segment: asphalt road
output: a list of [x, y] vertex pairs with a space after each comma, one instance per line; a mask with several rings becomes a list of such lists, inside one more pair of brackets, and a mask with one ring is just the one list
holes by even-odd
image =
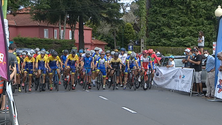
[[163, 89], [155, 88], [144, 92], [142, 89], [136, 91], [130, 90], [122, 90], [122, 88], [114, 91], [109, 89], [97, 91], [95, 87], [88, 91], [83, 91], [78, 85], [76, 90], [70, 91], [64, 90], [62, 85], [60, 85], [60, 92], [55, 91], [37, 92], [34, 91], [26, 93], [20, 93], [16, 92], [14, 95], [18, 112], [18, 117], [20, 125], [221, 125], [222, 103], [220, 102], [210, 102], [200, 97], [189, 97], [188, 93], [173, 92]]

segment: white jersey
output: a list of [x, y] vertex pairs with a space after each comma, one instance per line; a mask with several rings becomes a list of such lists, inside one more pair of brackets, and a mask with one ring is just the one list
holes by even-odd
[[126, 65], [126, 62], [127, 54], [122, 54], [124, 55], [120, 54], [119, 53], [119, 57], [124, 65], [125, 63]]
[[149, 63], [151, 61], [149, 56], [146, 57], [146, 58], [143, 56], [142, 55], [140, 60], [144, 63]]

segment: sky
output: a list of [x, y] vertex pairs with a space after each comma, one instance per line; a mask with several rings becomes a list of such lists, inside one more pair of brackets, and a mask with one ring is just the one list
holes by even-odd
[[130, 3], [135, 0], [120, 0], [121, 4], [122, 2], [126, 3]]

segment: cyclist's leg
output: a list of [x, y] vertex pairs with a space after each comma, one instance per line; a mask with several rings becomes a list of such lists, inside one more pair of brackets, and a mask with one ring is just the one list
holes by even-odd
[[73, 86], [74, 84], [74, 80], [75, 72], [75, 68], [73, 66], [71, 69], [71, 82]]
[[120, 71], [120, 69], [117, 69], [116, 76], [116, 83], [119, 84], [120, 78], [120, 74], [121, 76]]
[[23, 84], [25, 82], [28, 72], [26, 71], [24, 71]]
[[106, 75], [106, 69], [100, 69], [101, 72], [103, 76], [103, 83], [104, 87], [106, 83], [106, 77], [107, 73]]
[[128, 66], [126, 66], [125, 71], [124, 83], [124, 87], [125, 87], [127, 82], [128, 76]]
[[30, 68], [29, 73], [29, 89], [31, 89], [32, 79], [33, 72]]

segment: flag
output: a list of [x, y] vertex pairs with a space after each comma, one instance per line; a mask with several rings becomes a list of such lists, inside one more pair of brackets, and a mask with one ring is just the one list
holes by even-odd
[[9, 74], [8, 70], [9, 72], [8, 67], [9, 69], [8, 65], [7, 56], [8, 58], [7, 45], [5, 32], [4, 25], [4, 21], [2, 7], [1, 5], [0, 8], [1, 6], [0, 11], [0, 19], [1, 17], [0, 22], [0, 76], [8, 80], [9, 80]]

